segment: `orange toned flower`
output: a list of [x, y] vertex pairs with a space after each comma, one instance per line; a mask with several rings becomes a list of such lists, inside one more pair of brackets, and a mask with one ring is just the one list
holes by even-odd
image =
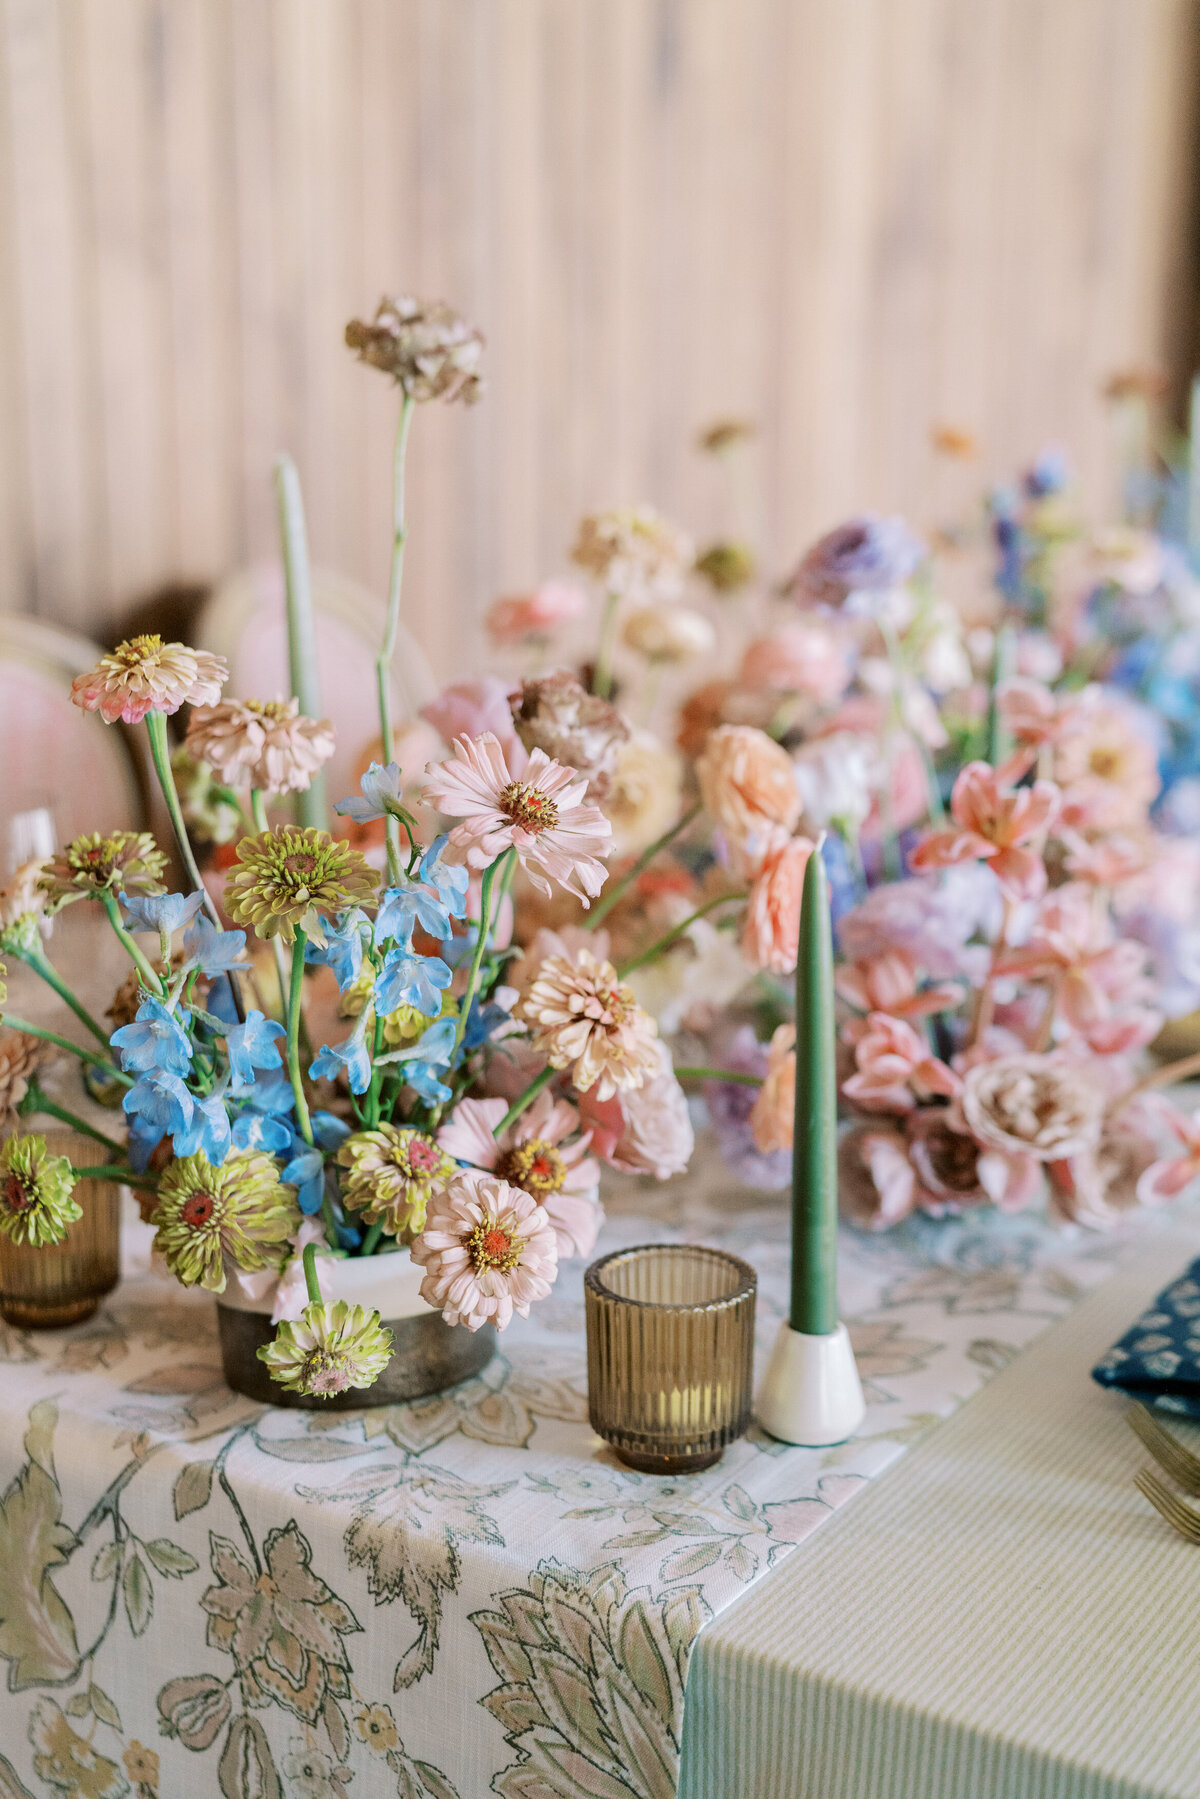
[[695, 768], [705, 807], [738, 848], [780, 825], [790, 833], [800, 813], [800, 799], [790, 759], [785, 751], [764, 732], [748, 726], [723, 725], [711, 733]]
[[595, 1086], [597, 1099], [607, 1099], [620, 1089], [637, 1088], [656, 1071], [655, 1043], [657, 1030], [654, 1020], [638, 1005], [631, 989], [620, 981], [612, 964], [597, 959], [588, 949], [578, 949], [570, 956], [553, 955], [545, 959], [518, 1010], [533, 1030], [535, 1046], [556, 1069], [571, 1069], [574, 1087], [582, 1093]]
[[790, 838], [778, 828], [751, 886], [745, 914], [741, 942], [743, 952], [752, 967], [784, 975], [796, 967], [802, 889], [805, 868], [815, 845], [808, 837]]
[[587, 596], [583, 589], [570, 582], [549, 580], [532, 592], [498, 598], [486, 611], [484, 623], [492, 642], [499, 646], [517, 645], [547, 639], [564, 625], [580, 618], [587, 608]]
[[1077, 830], [1132, 830], [1142, 825], [1161, 787], [1155, 747], [1141, 727], [1140, 717], [1127, 702], [1098, 688], [1088, 688], [1077, 701], [1072, 729], [1056, 746], [1053, 774], [1062, 790], [1064, 822]]
[[905, 949], [890, 949], [879, 955], [840, 967], [834, 976], [837, 993], [860, 1013], [885, 1012], [899, 1018], [919, 1016], [956, 1007], [961, 1001], [962, 989], [948, 982], [921, 990], [917, 976], [917, 959]]
[[986, 860], [1010, 898], [1037, 898], [1046, 888], [1046, 872], [1041, 852], [1048, 829], [1059, 813], [1060, 790], [1052, 782], [1038, 781], [1030, 788], [1011, 789], [988, 763], [972, 762], [961, 771], [952, 791], [951, 812], [956, 829], [929, 833], [910, 858], [910, 865], [919, 871], [952, 866], [971, 861]]
[[781, 1025], [776, 1030], [769, 1045], [767, 1071], [750, 1114], [750, 1125], [756, 1147], [765, 1154], [792, 1149], [794, 1132], [795, 1074], [795, 1030], [793, 1025]]
[[850, 677], [850, 648], [843, 635], [832, 625], [820, 619], [800, 619], [783, 624], [763, 637], [755, 639], [746, 647], [739, 672], [737, 685], [754, 691], [802, 693], [822, 705], [831, 705], [843, 696]]

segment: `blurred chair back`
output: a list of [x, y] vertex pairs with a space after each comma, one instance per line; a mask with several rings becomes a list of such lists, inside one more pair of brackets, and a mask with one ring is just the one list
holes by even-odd
[[72, 679], [95, 663], [101, 651], [87, 640], [27, 616], [0, 615], [0, 879], [23, 861], [50, 854], [57, 845], [85, 831], [146, 828], [146, 798], [139, 760], [124, 726], [106, 726], [97, 714], [84, 713], [70, 701]]
[[[374, 593], [347, 577], [314, 568], [312, 575], [314, 622], [322, 712], [335, 725], [336, 749], [327, 771], [327, 790], [333, 800], [356, 791], [363, 753], [379, 736], [374, 664], [384, 629], [384, 607]], [[239, 698], [276, 699], [289, 693], [285, 597], [281, 567], [266, 563], [233, 573], [216, 588], [200, 614], [194, 639], [199, 647], [226, 657], [231, 671], [226, 693]], [[391, 691], [393, 715], [397, 727], [413, 717], [438, 691], [429, 664], [409, 632], [401, 624], [393, 664]]]

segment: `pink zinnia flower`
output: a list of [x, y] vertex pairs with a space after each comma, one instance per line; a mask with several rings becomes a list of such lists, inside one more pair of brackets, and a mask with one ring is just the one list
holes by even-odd
[[930, 832], [910, 858], [910, 866], [919, 870], [956, 866], [969, 861], [986, 860], [1007, 894], [1014, 899], [1037, 899], [1046, 889], [1046, 869], [1040, 852], [1047, 832], [1057, 815], [1061, 796], [1055, 784], [1039, 780], [1030, 788], [1011, 789], [988, 763], [974, 761], [961, 770], [951, 796], [951, 812], [956, 829]]
[[750, 889], [741, 938], [742, 951], [753, 968], [784, 974], [796, 969], [802, 891], [805, 868], [815, 845], [808, 837], [789, 838], [786, 832], [776, 827]]
[[609, 1165], [626, 1172], [648, 1174], [661, 1181], [685, 1171], [694, 1149], [694, 1133], [685, 1095], [675, 1075], [669, 1052], [660, 1040], [654, 1046], [659, 1071], [649, 1076], [639, 1088], [624, 1090], [607, 1100], [597, 1100], [594, 1090], [580, 1097], [581, 1114], [591, 1128], [593, 1145]]
[[548, 638], [560, 627], [581, 617], [587, 608], [587, 596], [580, 586], [560, 580], [548, 580], [533, 592], [496, 599], [485, 615], [485, 626], [494, 643], [503, 646]]
[[927, 1044], [908, 1022], [876, 1011], [865, 1020], [853, 1021], [844, 1034], [855, 1046], [856, 1072], [841, 1085], [844, 1095], [868, 1110], [909, 1111], [918, 1099], [936, 1095], [951, 1097], [958, 1091], [960, 1080], [946, 1064], [930, 1054]]
[[448, 745], [460, 736], [478, 738], [489, 732], [496, 737], [510, 769], [517, 775], [523, 769], [526, 758], [525, 751], [516, 734], [509, 701], [507, 684], [494, 676], [489, 675], [447, 686], [421, 712], [422, 719], [431, 724]]
[[490, 1174], [468, 1168], [453, 1178], [431, 1200], [426, 1226], [410, 1248], [413, 1261], [426, 1268], [420, 1295], [452, 1325], [461, 1324], [473, 1331], [490, 1322], [504, 1330], [515, 1313], [527, 1318], [531, 1302], [547, 1295], [557, 1276], [557, 1253], [554, 1228], [546, 1210], [531, 1195]]
[[207, 706], [216, 704], [229, 669], [221, 658], [175, 642], [166, 644], [158, 634], [145, 634], [120, 643], [102, 656], [96, 666], [74, 678], [70, 698], [82, 709], [100, 712], [106, 723], [139, 723], [151, 709], [173, 715], [184, 703]]
[[571, 1105], [544, 1091], [498, 1139], [492, 1134], [510, 1107], [504, 1098], [463, 1099], [438, 1133], [438, 1146], [455, 1159], [499, 1176], [502, 1180], [527, 1192], [546, 1212], [553, 1226], [559, 1259], [590, 1255], [604, 1214], [598, 1202], [599, 1165], [588, 1153], [590, 1132], [580, 1134], [581, 1116]]
[[598, 960], [588, 949], [579, 949], [571, 955], [546, 957], [518, 1010], [532, 1028], [535, 1046], [558, 1069], [571, 1069], [574, 1087], [582, 1093], [595, 1086], [597, 1099], [608, 1099], [620, 1089], [639, 1088], [657, 1069], [655, 1021], [638, 1004], [631, 989], [620, 981], [611, 963]]
[[585, 802], [587, 783], [576, 771], [549, 759], [541, 749], [534, 749], [519, 780], [511, 771], [498, 739], [490, 731], [477, 740], [462, 735], [453, 741], [453, 759], [430, 767], [423, 798], [442, 812], [466, 820], [451, 831], [448, 844], [474, 868], [485, 868], [513, 846], [532, 884], [548, 896], [552, 878], [588, 905], [603, 885], [606, 872], [600, 859], [612, 851], [612, 827], [598, 807]]

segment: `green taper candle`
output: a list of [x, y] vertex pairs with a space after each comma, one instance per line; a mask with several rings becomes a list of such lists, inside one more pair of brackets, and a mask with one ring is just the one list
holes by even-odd
[[[275, 481], [285, 581], [289, 654], [289, 678], [292, 695], [298, 700], [301, 713], [315, 719], [321, 717], [321, 707], [306, 526], [298, 471], [290, 457], [281, 453], [275, 464]], [[298, 814], [301, 825], [327, 830], [328, 826], [324, 771], [316, 772], [309, 787], [298, 795]]]
[[792, 1196], [792, 1265], [790, 1323], [792, 1330], [815, 1336], [832, 1333], [837, 1327], [837, 1091], [832, 934], [828, 887], [820, 846], [809, 856], [803, 883], [796, 975], [796, 1051]]

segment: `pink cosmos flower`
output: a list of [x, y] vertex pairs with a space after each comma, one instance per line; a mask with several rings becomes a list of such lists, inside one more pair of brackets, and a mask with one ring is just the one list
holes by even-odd
[[661, 1182], [686, 1170], [694, 1147], [694, 1135], [686, 1098], [675, 1075], [667, 1047], [657, 1040], [652, 1047], [658, 1070], [647, 1077], [640, 1088], [622, 1090], [606, 1100], [598, 1100], [594, 1089], [580, 1096], [580, 1111], [592, 1130], [593, 1145], [609, 1165], [626, 1172], [651, 1175]]
[[480, 1170], [466, 1169], [451, 1179], [431, 1200], [425, 1228], [412, 1244], [411, 1259], [426, 1270], [420, 1295], [452, 1325], [461, 1324], [473, 1331], [490, 1322], [504, 1330], [515, 1313], [527, 1318], [531, 1302], [547, 1295], [557, 1276], [556, 1232], [546, 1210], [530, 1194]]
[[604, 1214], [598, 1202], [599, 1165], [588, 1153], [590, 1133], [580, 1133], [581, 1116], [572, 1106], [544, 1091], [498, 1139], [492, 1134], [509, 1109], [505, 1098], [463, 1099], [438, 1133], [438, 1146], [455, 1159], [499, 1176], [502, 1180], [527, 1192], [546, 1212], [554, 1229], [558, 1259], [590, 1255]]
[[533, 886], [548, 896], [554, 879], [588, 906], [603, 884], [606, 874], [600, 859], [612, 851], [612, 826], [597, 806], [585, 803], [587, 781], [535, 748], [519, 778], [511, 771], [497, 737], [489, 731], [477, 740], [462, 735], [453, 741], [453, 759], [430, 767], [424, 789], [424, 799], [444, 813], [466, 820], [450, 832], [449, 846], [475, 868], [485, 868], [513, 846]]
[[850, 677], [850, 648], [842, 633], [818, 619], [803, 619], [784, 624], [747, 645], [737, 679], [737, 686], [752, 692], [793, 692], [803, 694], [821, 705], [832, 705], [843, 696]]
[[951, 1068], [930, 1053], [926, 1043], [908, 1022], [876, 1011], [865, 1020], [854, 1020], [842, 1033], [855, 1046], [856, 1072], [841, 1084], [844, 1095], [865, 1109], [907, 1112], [918, 1100], [935, 1094], [953, 1098], [961, 1083]]
[[744, 917], [741, 947], [751, 967], [783, 974], [795, 970], [804, 872], [815, 845], [808, 837], [789, 838], [783, 828], [775, 827], [758, 871], [752, 883]]
[[1183, 1146], [1183, 1154], [1154, 1161], [1143, 1173], [1137, 1183], [1137, 1198], [1144, 1205], [1161, 1205], [1178, 1198], [1200, 1175], [1200, 1110], [1193, 1112], [1189, 1119], [1168, 1106], [1164, 1108], [1165, 1119]]
[[908, 1018], [954, 1008], [962, 1001], [960, 986], [946, 983], [921, 990], [918, 983], [916, 958], [904, 949], [892, 949], [870, 958], [844, 965], [835, 972], [835, 984], [839, 995], [860, 1013], [885, 1012], [899, 1018]]
[[1034, 899], [1045, 891], [1047, 875], [1041, 853], [1047, 831], [1057, 816], [1061, 794], [1053, 783], [1038, 780], [1031, 788], [1011, 789], [988, 763], [971, 762], [959, 773], [951, 796], [951, 813], [957, 829], [930, 832], [910, 858], [911, 867], [921, 870], [956, 866], [969, 861], [985, 860], [1011, 899]]
[[587, 596], [579, 585], [559, 580], [548, 580], [532, 592], [496, 599], [485, 615], [485, 626], [493, 642], [499, 646], [517, 645], [549, 637], [562, 626], [581, 617], [587, 608]]
[[515, 774], [521, 774], [528, 756], [515, 731], [506, 683], [491, 675], [447, 686], [435, 699], [422, 709], [421, 716], [436, 729], [446, 743], [451, 744], [459, 736], [478, 738], [489, 732], [496, 737], [509, 768]]

